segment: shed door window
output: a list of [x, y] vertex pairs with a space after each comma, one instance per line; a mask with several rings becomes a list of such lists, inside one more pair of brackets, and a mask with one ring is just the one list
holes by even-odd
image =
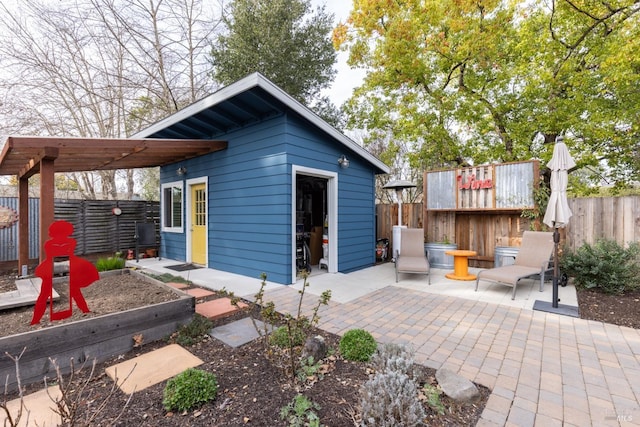
[[195, 208], [195, 212], [194, 225], [199, 226], [206, 226], [206, 193], [204, 189], [196, 189], [194, 193], [195, 193], [195, 202], [194, 200]]
[[164, 231], [182, 232], [183, 222], [183, 186], [181, 182], [175, 183], [164, 184], [162, 187], [163, 223], [163, 227]]

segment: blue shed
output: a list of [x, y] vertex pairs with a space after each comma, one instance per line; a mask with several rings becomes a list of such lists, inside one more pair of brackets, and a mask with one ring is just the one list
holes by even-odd
[[[375, 261], [375, 175], [390, 172], [385, 164], [294, 99], [258, 72], [226, 87], [141, 131], [131, 138], [197, 139], [228, 142], [226, 149], [160, 167], [162, 256], [256, 278], [265, 271], [269, 281], [285, 284], [295, 283], [298, 271], [301, 242], [305, 241], [309, 249], [312, 268], [326, 268], [328, 272], [349, 272], [373, 265]], [[323, 240], [327, 250], [323, 252]]]

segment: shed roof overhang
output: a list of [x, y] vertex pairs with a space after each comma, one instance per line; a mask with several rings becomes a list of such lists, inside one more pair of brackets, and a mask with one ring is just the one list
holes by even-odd
[[208, 153], [225, 149], [227, 145], [227, 141], [194, 139], [146, 139], [74, 138], [9, 136], [5, 139], [4, 145], [0, 146], [0, 175], [15, 175], [19, 177], [28, 177], [39, 172], [42, 159], [54, 159], [53, 172], [72, 172], [140, 168], [160, 166], [203, 155]]
[[242, 79], [217, 91], [210, 95], [163, 119], [134, 135], [133, 138], [202, 138], [213, 139], [221, 137], [234, 130], [277, 116], [288, 113], [296, 114], [311, 125], [335, 140], [345, 148], [364, 159], [377, 174], [389, 173], [391, 168], [354, 141], [329, 124], [316, 114], [259, 73], [253, 73]]

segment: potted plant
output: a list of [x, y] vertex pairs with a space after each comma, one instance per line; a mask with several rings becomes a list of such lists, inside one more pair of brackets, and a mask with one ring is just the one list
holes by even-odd
[[449, 241], [447, 236], [445, 235], [443, 241], [425, 243], [425, 251], [427, 254], [431, 267], [435, 268], [452, 269], [454, 265], [453, 256], [444, 254], [448, 251], [457, 249], [457, 244]]

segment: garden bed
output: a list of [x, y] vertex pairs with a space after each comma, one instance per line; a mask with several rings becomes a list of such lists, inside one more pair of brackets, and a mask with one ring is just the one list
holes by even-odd
[[[34, 307], [27, 307], [0, 312], [0, 321], [3, 325], [0, 342], [3, 355], [0, 359], [0, 378], [8, 378], [9, 389], [16, 388], [15, 363], [4, 352], [17, 357], [24, 351], [20, 360], [21, 383], [28, 384], [42, 381], [43, 377], [56, 375], [50, 359], [55, 359], [63, 372], [68, 371], [71, 359], [77, 364], [89, 359], [96, 359], [100, 362], [129, 351], [143, 342], [151, 342], [170, 335], [181, 325], [189, 322], [195, 311], [195, 299], [156, 280], [129, 270], [101, 273], [101, 280], [82, 290], [91, 313], [83, 313], [75, 306], [73, 317], [51, 324], [46, 313], [40, 325], [29, 325]], [[64, 296], [64, 283], [56, 290]]]

